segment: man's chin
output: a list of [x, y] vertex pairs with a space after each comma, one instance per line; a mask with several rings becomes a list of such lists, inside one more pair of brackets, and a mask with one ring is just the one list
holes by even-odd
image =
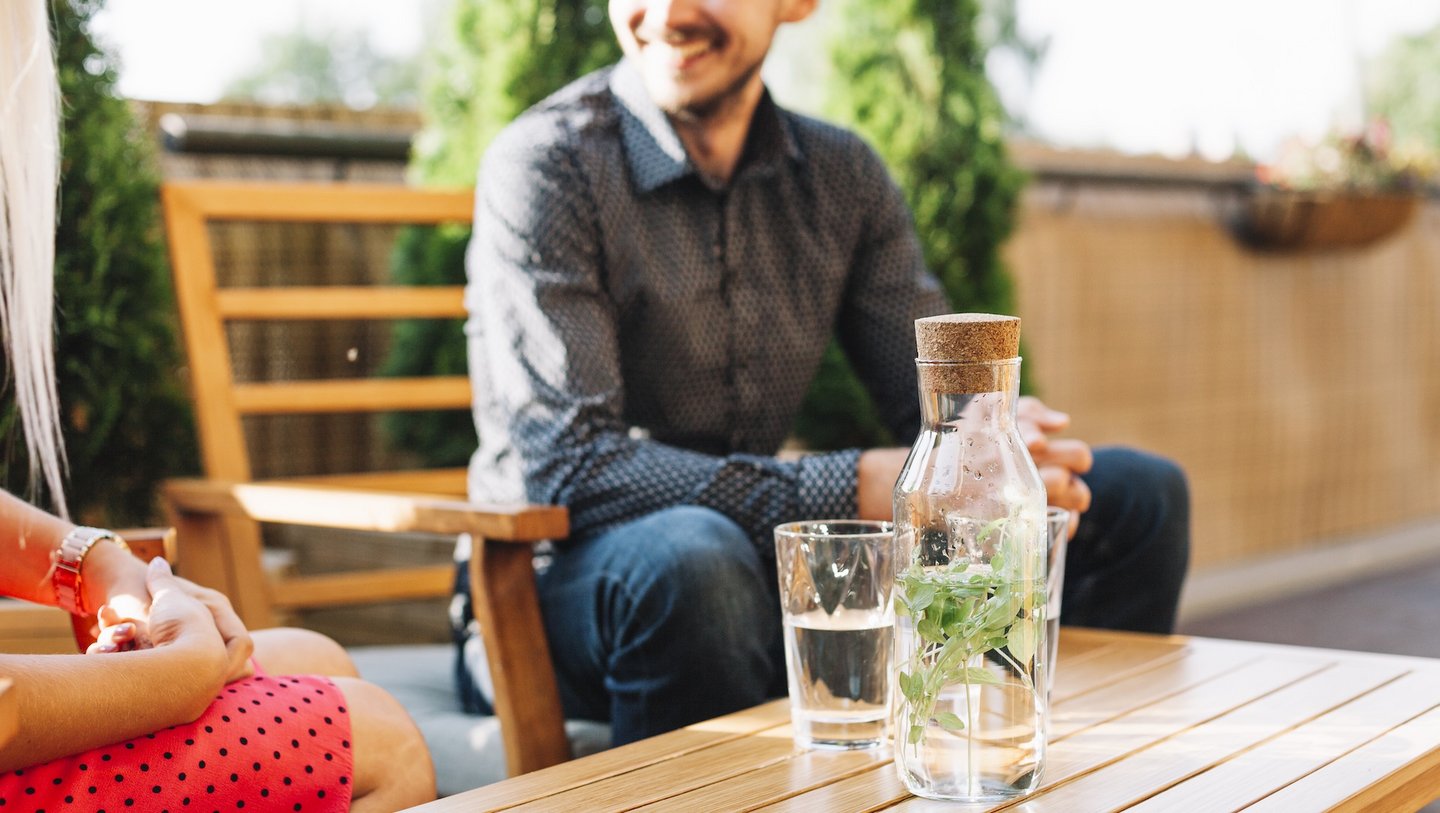
[[647, 89], [651, 98], [660, 109], [669, 115], [690, 117], [701, 116], [713, 109], [716, 103], [715, 94], [704, 94], [695, 89], [676, 85], [672, 80], [654, 81], [647, 83]]

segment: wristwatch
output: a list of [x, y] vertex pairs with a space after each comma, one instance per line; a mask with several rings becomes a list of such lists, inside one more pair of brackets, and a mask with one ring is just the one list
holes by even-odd
[[73, 615], [84, 616], [91, 614], [85, 605], [82, 587], [82, 568], [85, 557], [96, 543], [106, 540], [111, 541], [128, 551], [129, 547], [120, 536], [109, 530], [78, 525], [66, 535], [55, 554], [52, 580], [58, 606]]

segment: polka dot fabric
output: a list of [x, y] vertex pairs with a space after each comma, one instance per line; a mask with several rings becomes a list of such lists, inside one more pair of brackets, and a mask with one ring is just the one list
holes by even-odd
[[318, 677], [275, 677], [259, 675], [228, 685], [199, 720], [139, 738], [0, 775], [0, 812], [57, 813], [64, 811], [144, 811], [148, 813], [191, 811], [346, 811], [350, 805], [353, 770], [350, 720], [342, 692], [329, 680]]

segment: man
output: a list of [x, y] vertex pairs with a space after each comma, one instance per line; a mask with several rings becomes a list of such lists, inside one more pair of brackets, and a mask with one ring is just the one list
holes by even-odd
[[[790, 427], [833, 330], [897, 438], [913, 438], [918, 427], [912, 319], [951, 310], [927, 270], [904, 200], [875, 154], [851, 133], [777, 108], [764, 90], [759, 71], [778, 25], [808, 17], [817, 0], [610, 0], [610, 17], [627, 57], [620, 65], [582, 78], [518, 118], [490, 147], [481, 170], [470, 254], [467, 328], [480, 446], [471, 466], [472, 497], [567, 505], [574, 529], [537, 573], [543, 613], [567, 715], [610, 721], [616, 745], [783, 695], [785, 679], [771, 530], [779, 521], [846, 516], [889, 518], [892, 488], [907, 453], [901, 449], [850, 450], [781, 461], [774, 456]], [[1157, 630], [1170, 628], [1186, 561], [1189, 505], [1183, 477], [1172, 464], [1127, 450], [1097, 452], [1077, 441], [1046, 438], [1068, 421], [1031, 398], [1023, 406], [1025, 432], [1054, 504], [1086, 512], [1071, 547], [1064, 613], [1070, 623]], [[461, 667], [461, 692], [470, 708], [483, 708], [468, 670], [478, 651], [472, 627]]]

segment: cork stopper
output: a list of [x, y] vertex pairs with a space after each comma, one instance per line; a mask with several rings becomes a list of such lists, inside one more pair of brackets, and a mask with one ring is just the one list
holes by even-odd
[[1003, 386], [993, 370], [983, 364], [1016, 358], [1019, 354], [1020, 319], [1016, 317], [990, 314], [951, 314], [918, 319], [915, 323], [918, 358], [919, 362], [953, 362], [978, 365], [973, 367], [953, 366], [949, 364], [920, 365], [921, 384], [927, 391], [953, 393], [973, 393], [997, 391]]

